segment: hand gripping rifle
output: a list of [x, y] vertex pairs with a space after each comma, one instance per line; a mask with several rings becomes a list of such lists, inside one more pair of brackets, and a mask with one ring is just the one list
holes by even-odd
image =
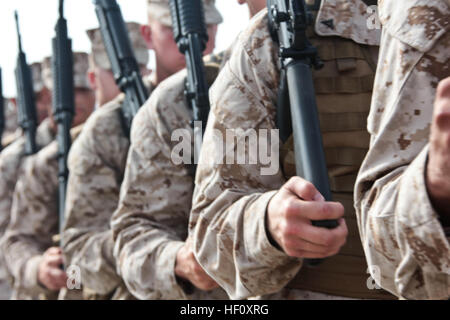
[[57, 133], [58, 149], [58, 173], [59, 187], [58, 191], [59, 207], [59, 225], [60, 235], [63, 229], [65, 201], [69, 170], [68, 171], [67, 161], [71, 143], [71, 136], [70, 131], [75, 113], [74, 92], [73, 62], [72, 43], [68, 37], [67, 22], [64, 17], [63, 7], [64, 1], [59, 0], [59, 18], [55, 28], [56, 36], [52, 40], [53, 51], [52, 62], [53, 86], [54, 84], [53, 97], [53, 115], [58, 127]]
[[210, 107], [208, 92], [208, 87], [205, 75], [205, 71], [203, 59], [203, 52], [208, 41], [208, 36], [205, 19], [203, 4], [202, 0], [169, 0], [170, 8], [172, 19], [174, 38], [181, 53], [185, 55], [187, 71], [188, 71], [185, 94], [189, 104], [193, 112], [193, 120], [192, 125], [194, 132], [194, 160], [199, 156], [202, 144], [202, 137], [205, 129]]
[[103, 40], [111, 65], [113, 74], [117, 84], [120, 89], [126, 96], [123, 105], [122, 112], [124, 132], [129, 136], [132, 121], [139, 109], [146, 101], [149, 95], [141, 77], [139, 68], [128, 33], [127, 27], [124, 20], [119, 6], [115, 0], [94, 0], [95, 8], [98, 19]]
[[17, 91], [18, 109], [18, 124], [23, 130], [26, 138], [25, 149], [25, 153], [30, 156], [38, 151], [36, 141], [37, 117], [34, 92], [33, 89], [32, 76], [30, 68], [27, 64], [25, 54], [22, 49], [21, 38], [19, 27], [19, 23], [17, 11], [16, 10], [15, 16], [18, 39], [19, 51], [17, 59], [17, 65], [15, 71]]
[[2, 139], [3, 133], [5, 126], [5, 122], [4, 103], [3, 93], [2, 82], [2, 70], [0, 67], [0, 152], [1, 152], [3, 148], [2, 143]]
[[[311, 68], [313, 66], [317, 69], [321, 68], [323, 64], [318, 56], [317, 49], [311, 45], [306, 35], [306, 28], [313, 23], [312, 17], [309, 13], [304, 0], [268, 0], [269, 20], [270, 27], [279, 45], [279, 56], [281, 64], [281, 77], [277, 116], [278, 127], [280, 128], [280, 138], [284, 142], [290, 134], [288, 130], [292, 129], [294, 141], [295, 162], [297, 174], [303, 177], [314, 185], [327, 201], [331, 201], [332, 197], [329, 183], [328, 174], [323, 146]], [[322, 221], [312, 221], [313, 225], [328, 228], [335, 228], [339, 224], [334, 220], [324, 220]], [[290, 113], [292, 127], [286, 124], [286, 115]], [[319, 261], [313, 260], [309, 264], [315, 264]]]

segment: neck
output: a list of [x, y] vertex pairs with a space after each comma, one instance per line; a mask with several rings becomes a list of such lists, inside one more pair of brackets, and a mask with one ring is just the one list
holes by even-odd
[[151, 79], [151, 83], [156, 86], [169, 77], [172, 73], [169, 72], [160, 67], [156, 66], [156, 71], [152, 73]]

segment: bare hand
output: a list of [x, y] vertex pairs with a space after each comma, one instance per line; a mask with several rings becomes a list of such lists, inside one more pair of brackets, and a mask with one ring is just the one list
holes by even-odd
[[[328, 257], [337, 254], [342, 246], [345, 244], [348, 232], [344, 218], [344, 208], [341, 203], [331, 202], [326, 202], [323, 197], [311, 183], [299, 177], [293, 177], [287, 182], [271, 200], [268, 206], [267, 217], [268, 230], [273, 238], [279, 245], [283, 249], [286, 254], [292, 257], [316, 259]], [[312, 226], [312, 220], [338, 220], [339, 226], [334, 229], [329, 229]]]
[[189, 239], [182, 248], [178, 251], [176, 260], [175, 269], [175, 274], [180, 277], [191, 282], [194, 286], [201, 290], [208, 291], [217, 288], [218, 284], [207, 274], [197, 261], [193, 253], [191, 244]]
[[57, 291], [65, 287], [67, 280], [67, 275], [60, 267], [63, 263], [63, 258], [61, 249], [57, 247], [51, 247], [44, 253], [43, 258], [39, 265], [38, 274], [38, 281], [47, 288], [51, 290]]
[[427, 187], [432, 201], [439, 213], [448, 217], [450, 214], [450, 77], [441, 81], [437, 89], [432, 126], [431, 131], [430, 142], [429, 159], [427, 169]]

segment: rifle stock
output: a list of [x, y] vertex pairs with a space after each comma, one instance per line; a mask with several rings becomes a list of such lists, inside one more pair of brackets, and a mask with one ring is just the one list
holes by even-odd
[[73, 62], [72, 43], [68, 37], [67, 22], [64, 17], [63, 12], [63, 0], [59, 0], [59, 18], [55, 28], [56, 37], [52, 39], [53, 52], [52, 61], [52, 69], [54, 89], [53, 92], [53, 115], [58, 127], [57, 135], [58, 147], [58, 193], [59, 231], [62, 232], [64, 223], [64, 212], [67, 186], [69, 170], [68, 171], [67, 161], [71, 143], [71, 138], [70, 131], [75, 113], [74, 92]]
[[23, 129], [26, 140], [25, 147], [25, 154], [30, 155], [35, 154], [38, 150], [36, 142], [37, 118], [35, 99], [33, 88], [32, 77], [30, 68], [27, 64], [26, 60], [26, 56], [22, 49], [21, 37], [17, 12], [15, 12], [16, 26], [18, 38], [19, 54], [18, 52], [17, 63], [15, 71], [17, 91], [18, 113], [18, 124]]
[[186, 90], [185, 93], [188, 103], [193, 112], [193, 120], [192, 125], [194, 132], [194, 164], [199, 156], [202, 144], [202, 137], [205, 129], [210, 107], [208, 91], [208, 87], [205, 75], [205, 71], [203, 59], [203, 51], [205, 50], [208, 39], [208, 35], [206, 27], [203, 4], [201, 0], [171, 0], [169, 1], [172, 18], [174, 38], [181, 53], [185, 55], [187, 72]]
[[103, 40], [111, 65], [113, 74], [117, 84], [120, 89], [125, 95], [125, 102], [123, 103], [122, 114], [124, 122], [124, 131], [128, 137], [132, 121], [140, 108], [146, 101], [149, 95], [144, 85], [131, 43], [126, 25], [119, 6], [115, 0], [94, 0], [95, 8], [98, 19]]

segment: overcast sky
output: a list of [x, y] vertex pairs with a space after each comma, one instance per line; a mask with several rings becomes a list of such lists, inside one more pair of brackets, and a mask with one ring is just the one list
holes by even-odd
[[[15, 30], [14, 10], [18, 9], [19, 15], [23, 47], [29, 64], [36, 61], [40, 61], [45, 57], [51, 55], [51, 40], [54, 36], [54, 29], [58, 16], [58, 0], [18, 0], [10, 1], [2, 0], [0, 6], [0, 37], [2, 45], [0, 52], [0, 66], [3, 72], [3, 94], [7, 97], [14, 96], [16, 91], [14, 73], [17, 55], [17, 38]], [[97, 20], [92, 0], [65, 0], [65, 16], [68, 21], [69, 35], [73, 40], [73, 51], [90, 51], [90, 43], [84, 31], [98, 26]], [[216, 52], [225, 49], [239, 32], [248, 23], [248, 14], [246, 5], [241, 6], [234, 0], [216, 0], [217, 5], [224, 17], [224, 22], [219, 28], [216, 44]], [[146, 0], [117, 0], [122, 10], [125, 20], [146, 23]]]

